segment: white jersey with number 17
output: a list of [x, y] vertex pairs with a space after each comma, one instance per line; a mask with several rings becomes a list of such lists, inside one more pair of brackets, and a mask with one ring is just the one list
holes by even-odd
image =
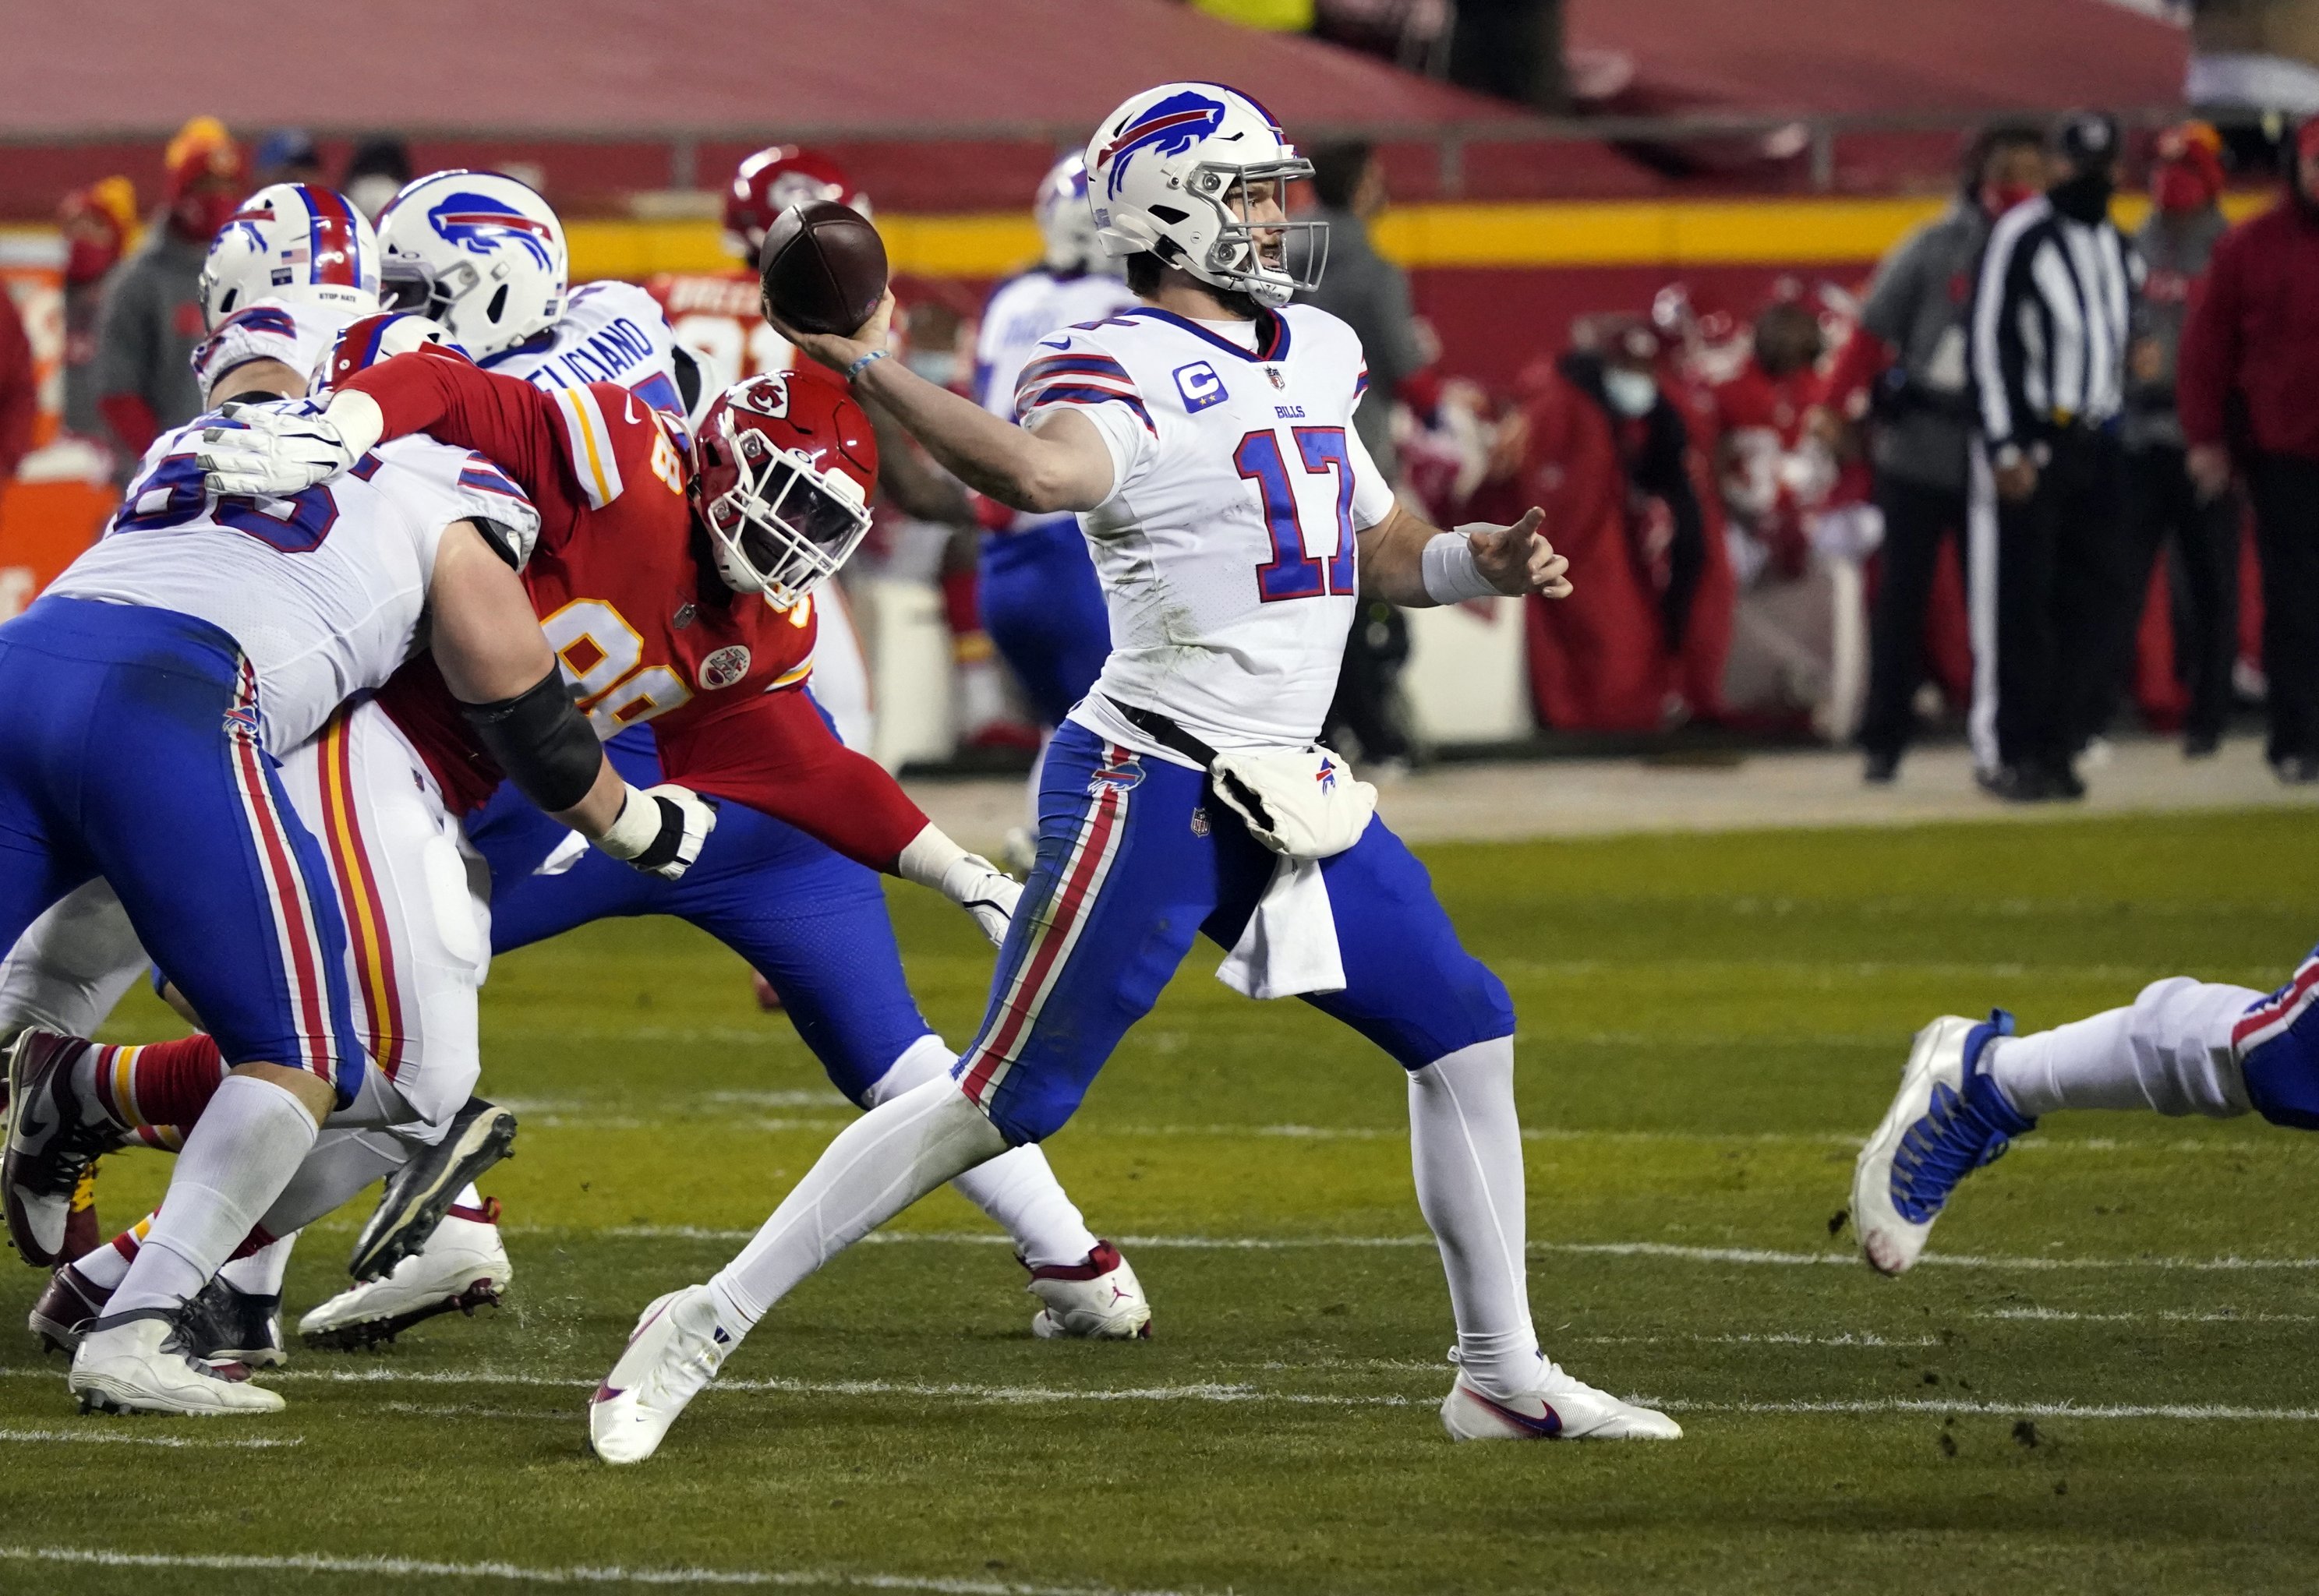
[[1172, 759], [1114, 711], [1107, 699], [1166, 715], [1199, 739], [1223, 751], [1300, 746], [1317, 736], [1334, 691], [1358, 585], [1355, 537], [1391, 512], [1394, 494], [1352, 429], [1351, 414], [1367, 382], [1358, 338], [1344, 322], [1315, 307], [1294, 305], [1252, 322], [1198, 322], [1144, 305], [1048, 337], [1024, 368], [1015, 392], [1022, 418], [1058, 406], [1077, 407], [1096, 425], [1114, 457], [1114, 487], [1101, 505], [1079, 517], [1106, 597], [1113, 646], [1096, 688], [1070, 717], [1108, 739]]

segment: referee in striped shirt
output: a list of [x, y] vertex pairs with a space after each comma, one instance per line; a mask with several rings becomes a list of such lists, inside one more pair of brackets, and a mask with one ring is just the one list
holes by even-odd
[[2116, 122], [2091, 112], [2064, 118], [2050, 139], [2048, 189], [1996, 221], [1979, 271], [1970, 327], [1970, 358], [1978, 416], [1969, 491], [1967, 569], [1975, 675], [1970, 726], [1979, 781], [1995, 796], [2021, 802], [2084, 795], [2072, 762], [2112, 699], [2108, 679], [2125, 667], [2137, 599], [2123, 529], [2124, 464], [2117, 432], [2124, 400], [2125, 359], [2139, 267], [2130, 245], [2108, 218], [2120, 142]]

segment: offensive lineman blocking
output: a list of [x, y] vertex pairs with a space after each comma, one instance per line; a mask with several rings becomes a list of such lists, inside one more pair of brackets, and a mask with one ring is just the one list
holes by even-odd
[[1397, 602], [1421, 606], [1499, 592], [1566, 595], [1566, 563], [1537, 534], [1538, 510], [1513, 526], [1442, 534], [1396, 505], [1349, 428], [1364, 375], [1358, 342], [1339, 320], [1288, 300], [1286, 234], [1326, 224], [1286, 221], [1281, 186], [1310, 172], [1259, 104], [1214, 84], [1170, 84], [1135, 96], [1103, 122], [1085, 158], [1105, 252], [1126, 256], [1140, 307], [1050, 338], [1018, 385], [1019, 428], [885, 358], [890, 295], [853, 337], [787, 336], [887, 408], [951, 471], [997, 500], [1031, 512], [1079, 511], [1109, 606], [1114, 650], [1096, 687], [1048, 750], [1037, 865], [1006, 940], [983, 1027], [955, 1075], [887, 1101], [842, 1132], [740, 1255], [708, 1283], [654, 1301], [591, 1404], [591, 1444], [610, 1463], [645, 1459], [734, 1347], [788, 1291], [832, 1256], [957, 1172], [1060, 1128], [1123, 1031], [1150, 1008], [1200, 930], [1233, 950], [1225, 978], [1251, 996], [1301, 995], [1379, 1043], [1408, 1070], [1420, 1204], [1439, 1240], [1458, 1326], [1457, 1375], [1441, 1415], [1455, 1438], [1677, 1438], [1673, 1420], [1584, 1385], [1542, 1357], [1528, 1311], [1520, 1137], [1512, 1096], [1512, 1013], [1502, 985], [1459, 946], [1422, 868], [1370, 813], [1375, 796], [1312, 743], [1331, 694], [1358, 572]]

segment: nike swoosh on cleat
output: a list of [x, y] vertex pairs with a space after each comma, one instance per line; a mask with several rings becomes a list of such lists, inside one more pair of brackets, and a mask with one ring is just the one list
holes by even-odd
[[1552, 1438], [1560, 1435], [1563, 1427], [1558, 1414], [1550, 1403], [1544, 1403], [1544, 1415], [1534, 1418], [1489, 1398], [1470, 1385], [1462, 1389], [1468, 1397], [1530, 1434], [1541, 1438]]

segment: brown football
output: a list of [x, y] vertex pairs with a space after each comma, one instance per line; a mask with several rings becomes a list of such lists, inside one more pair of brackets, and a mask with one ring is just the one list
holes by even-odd
[[834, 201], [819, 200], [790, 207], [781, 212], [767, 233], [761, 255], [761, 294], [768, 317], [804, 331], [826, 334], [849, 334], [867, 320], [887, 288], [889, 269], [882, 240], [870, 221], [848, 206]]

